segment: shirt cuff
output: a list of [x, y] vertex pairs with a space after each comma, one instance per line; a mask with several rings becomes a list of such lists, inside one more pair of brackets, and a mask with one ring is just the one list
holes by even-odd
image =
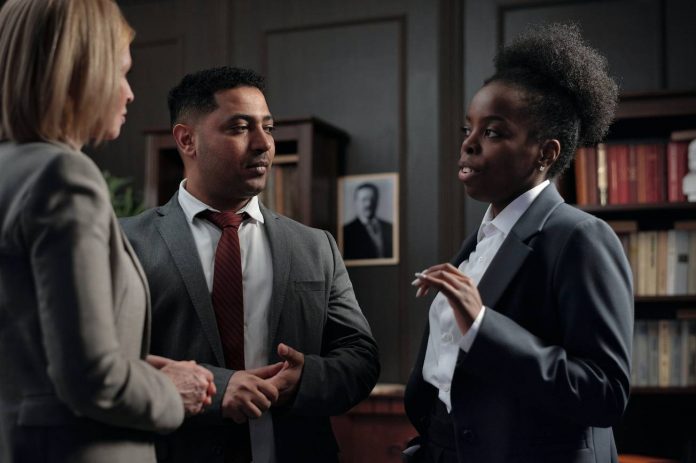
[[460, 341], [459, 345], [460, 349], [465, 352], [469, 351], [476, 337], [485, 314], [486, 309], [483, 305], [480, 311], [467, 333], [463, 335]]

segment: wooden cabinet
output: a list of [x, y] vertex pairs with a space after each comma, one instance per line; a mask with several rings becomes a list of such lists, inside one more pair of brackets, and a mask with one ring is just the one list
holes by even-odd
[[[274, 134], [276, 153], [273, 167], [269, 175], [266, 190], [259, 196], [263, 203], [271, 209], [311, 226], [329, 230], [335, 235], [337, 219], [336, 215], [337, 197], [336, 188], [337, 177], [341, 173], [344, 154], [349, 138], [345, 132], [315, 118], [276, 121]], [[146, 162], [145, 203], [149, 207], [163, 204], [173, 195], [185, 174], [184, 167], [174, 141], [169, 130], [155, 130], [146, 132]]]
[[417, 435], [417, 431], [413, 428], [405, 415], [403, 401], [404, 386], [393, 384], [378, 384], [368, 398], [343, 415], [332, 418], [332, 424], [340, 449], [340, 463], [393, 463], [402, 462], [401, 453], [404, 449], [407, 442]]
[[275, 122], [274, 138], [276, 145], [276, 157], [266, 190], [261, 196], [262, 201], [269, 207], [302, 223], [329, 231], [336, 237], [337, 217], [337, 177], [342, 173], [345, 151], [349, 138], [345, 132], [316, 118], [281, 120]]
[[[619, 453], [650, 455], [693, 463], [696, 459], [696, 387], [693, 374], [696, 370], [696, 332], [689, 324], [696, 326], [696, 275], [693, 264], [696, 254], [693, 250], [685, 254], [674, 249], [675, 234], [696, 241], [696, 203], [689, 203], [683, 198], [669, 200], [668, 189], [670, 176], [667, 167], [670, 138], [676, 133], [696, 129], [696, 93], [654, 93], [624, 97], [605, 145], [595, 150], [589, 169], [578, 152], [574, 170], [565, 175], [565, 185], [574, 183], [574, 188], [566, 189], [566, 199], [571, 202], [578, 198], [582, 209], [600, 217], [612, 225], [624, 244], [634, 274], [635, 310], [635, 325], [632, 393], [625, 416], [615, 432]], [[647, 171], [638, 170], [646, 152], [662, 165]], [[681, 266], [679, 271], [686, 288], [675, 290], [674, 262]], [[587, 204], [588, 188], [596, 199]], [[645, 188], [660, 190], [650, 197]], [[656, 152], [650, 153], [642, 147], [653, 147]], [[592, 190], [606, 188], [605, 192]]]
[[165, 129], [158, 129], [145, 131], [146, 148], [145, 153], [145, 164], [144, 204], [148, 208], [165, 204], [177, 190], [180, 182], [185, 176], [183, 163], [177, 149], [176, 144], [170, 131]]

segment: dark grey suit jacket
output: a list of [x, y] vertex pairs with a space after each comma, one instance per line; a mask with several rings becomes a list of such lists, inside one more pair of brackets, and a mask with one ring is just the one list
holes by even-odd
[[[295, 401], [290, 407], [273, 410], [273, 418], [278, 462], [328, 462], [337, 460], [337, 447], [330, 425], [329, 416], [343, 413], [367, 396], [375, 384], [379, 373], [378, 353], [368, 325], [356, 301], [349, 278], [333, 238], [326, 232], [309, 228], [262, 207], [273, 263], [273, 288], [269, 321], [269, 363], [277, 362], [276, 348], [278, 343], [284, 342], [305, 354], [304, 371]], [[177, 359], [194, 359], [213, 370], [218, 393], [213, 406], [201, 416], [188, 420], [180, 431], [164, 438], [158, 445], [158, 458], [162, 461], [199, 462], [222, 462], [222, 448], [229, 444], [233, 423], [221, 417], [221, 398], [233, 371], [224, 368], [223, 352], [209, 293], [189, 225], [175, 195], [166, 205], [122, 221], [123, 227], [141, 261], [150, 282], [153, 313], [151, 352]]]
[[[468, 353], [460, 352], [452, 383], [452, 416], [455, 423], [457, 449], [461, 462], [502, 463], [525, 462], [603, 463], [616, 462], [617, 458], [611, 427], [621, 416], [628, 401], [633, 318], [633, 299], [630, 269], [619, 240], [606, 223], [564, 203], [554, 186], [550, 185], [537, 198], [513, 228], [478, 285], [484, 305], [488, 307], [476, 339]], [[414, 425], [425, 438], [428, 412], [437, 396], [436, 389], [423, 380], [422, 371], [428, 335], [427, 329], [406, 392], [406, 410]], [[476, 235], [468, 238], [452, 263], [458, 266], [476, 248]]]

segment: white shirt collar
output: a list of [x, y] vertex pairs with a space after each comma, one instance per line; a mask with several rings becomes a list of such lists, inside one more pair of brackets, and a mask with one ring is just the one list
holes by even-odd
[[488, 236], [497, 230], [507, 236], [516, 223], [519, 219], [543, 190], [551, 183], [548, 179], [538, 185], [527, 191], [516, 198], [509, 204], [495, 217], [493, 218], [492, 205], [489, 205], [478, 231], [477, 241], [481, 241], [483, 237]]
[[[188, 222], [191, 224], [196, 215], [205, 210], [220, 212], [216, 209], [207, 205], [187, 191], [185, 187], [186, 179], [183, 179], [179, 186], [178, 195], [178, 199]], [[246, 212], [251, 218], [261, 223], [264, 223], [264, 218], [260, 210], [258, 197], [254, 196], [249, 200], [245, 206], [238, 211], [238, 213]]]

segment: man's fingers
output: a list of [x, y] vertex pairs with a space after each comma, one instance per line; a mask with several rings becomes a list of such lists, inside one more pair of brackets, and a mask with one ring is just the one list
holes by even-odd
[[247, 370], [247, 372], [262, 379], [267, 379], [277, 374], [281, 370], [283, 366], [283, 362], [277, 362], [277, 363], [260, 367], [255, 369]]
[[301, 353], [281, 342], [278, 346], [278, 354], [284, 359], [289, 362], [290, 366], [298, 366], [303, 365], [304, 361], [304, 355]]
[[267, 381], [262, 381], [258, 383], [257, 388], [265, 397], [269, 399], [271, 403], [275, 403], [278, 399], [279, 395], [279, 391], [277, 385], [272, 383], [273, 379]]
[[252, 396], [250, 400], [259, 410], [261, 413], [267, 410], [271, 407], [272, 403], [263, 393], [259, 393]]
[[244, 404], [242, 408], [242, 412], [249, 418], [259, 418], [262, 414], [261, 410], [251, 401], [249, 401]]

